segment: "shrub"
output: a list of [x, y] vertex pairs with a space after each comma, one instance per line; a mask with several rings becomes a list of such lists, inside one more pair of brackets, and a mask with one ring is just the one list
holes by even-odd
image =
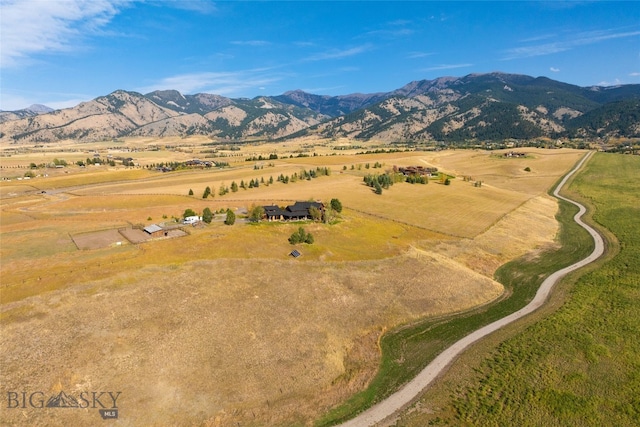
[[342, 210], [342, 205], [338, 198], [333, 198], [332, 200], [331, 198], [330, 204], [331, 208], [338, 213], [340, 213]]
[[226, 214], [225, 224], [228, 225], [232, 225], [234, 224], [236, 219], [236, 215], [234, 213], [231, 209], [227, 209]]
[[258, 222], [261, 220], [265, 213], [264, 208], [263, 206], [254, 206], [250, 209], [249, 216], [249, 220], [252, 222]]
[[204, 191], [202, 198], [205, 199], [211, 194], [211, 189], [208, 185]]
[[312, 234], [305, 232], [304, 228], [302, 227], [301, 227], [289, 237], [288, 241], [292, 244], [305, 243], [309, 244], [313, 244], [314, 243], [314, 239], [312, 235]]
[[183, 214], [183, 218], [186, 218], [192, 216], [197, 216], [197, 214], [196, 212], [189, 208], [190, 209], [186, 209]]
[[206, 207], [203, 211], [202, 218], [205, 223], [211, 223], [213, 218], [213, 214], [210, 208], [208, 207]]

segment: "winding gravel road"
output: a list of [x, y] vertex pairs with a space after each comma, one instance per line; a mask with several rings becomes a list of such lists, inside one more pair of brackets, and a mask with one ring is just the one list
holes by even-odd
[[592, 228], [580, 219], [587, 210], [584, 206], [559, 194], [559, 192], [569, 179], [585, 162], [594, 152], [590, 152], [566, 175], [553, 192], [554, 196], [577, 206], [580, 210], [574, 217], [574, 221], [588, 231], [594, 239], [595, 247], [592, 253], [584, 259], [569, 266], [555, 272], [544, 280], [532, 301], [521, 309], [503, 318], [481, 328], [459, 340], [440, 354], [411, 381], [398, 391], [383, 401], [363, 412], [353, 419], [340, 425], [344, 427], [357, 427], [372, 426], [390, 417], [410, 403], [433, 382], [436, 377], [446, 370], [456, 357], [472, 344], [491, 333], [531, 313], [543, 305], [547, 299], [552, 288], [565, 275], [582, 267], [598, 259], [604, 252], [604, 242], [601, 236]]

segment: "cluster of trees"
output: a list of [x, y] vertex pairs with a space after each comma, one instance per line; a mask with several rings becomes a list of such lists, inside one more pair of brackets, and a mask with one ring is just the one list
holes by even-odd
[[369, 150], [362, 152], [357, 152], [356, 155], [376, 154], [387, 153], [397, 153], [399, 152], [412, 151], [408, 149], [398, 149], [392, 148], [394, 149], [383, 149]]
[[428, 184], [428, 177], [425, 175], [421, 175], [413, 174], [407, 176], [405, 181], [411, 184]]
[[[275, 181], [272, 175], [267, 181], [263, 176], [259, 179], [255, 178], [248, 181], [241, 180], [239, 184], [233, 181], [229, 187], [222, 183], [218, 191], [218, 195], [222, 196], [230, 192], [237, 192], [241, 188], [245, 190], [252, 188], [257, 188], [261, 185], [270, 185], [277, 181], [286, 184], [300, 180], [309, 180], [322, 176], [327, 176], [331, 175], [331, 169], [327, 167], [318, 167], [315, 169], [306, 170], [302, 169], [300, 173], [297, 172], [290, 176], [286, 176], [282, 174], [279, 175]], [[215, 187], [211, 187], [207, 186], [202, 197], [204, 199], [215, 196]], [[193, 196], [194, 192], [190, 188], [188, 195]]]
[[[395, 183], [402, 182], [406, 182], [412, 184], [428, 184], [429, 177], [424, 175], [410, 175], [406, 176], [399, 173], [385, 173], [380, 175], [376, 174], [373, 175], [369, 174], [362, 178], [366, 185], [373, 188], [376, 194], [382, 194], [382, 190], [388, 188]], [[446, 177], [446, 180], [442, 182], [446, 185], [450, 184], [449, 178], [445, 175], [440, 175]]]
[[[145, 166], [148, 169], [157, 169], [178, 170], [182, 170], [192, 168], [184, 162], [180, 162], [174, 161], [172, 162], [168, 162], [152, 163]], [[225, 167], [229, 167], [229, 164], [230, 163], [216, 160], [214, 163], [215, 166], [221, 168]]]
[[303, 227], [299, 227], [299, 229], [290, 236], [288, 240], [292, 244], [305, 243], [310, 244], [314, 244], [314, 239], [312, 234], [305, 231]]
[[[80, 160], [75, 163], [79, 166], [95, 165], [99, 165], [105, 163], [112, 167], [116, 166], [116, 162], [112, 159], [105, 161], [98, 157], [94, 158], [87, 158], [84, 162]], [[66, 166], [66, 162], [62, 161], [60, 161], [65, 163], [60, 163], [61, 165]], [[54, 164], [55, 162], [56, 158], [55, 160], [54, 158]]]
[[322, 176], [331, 176], [331, 169], [327, 167], [317, 167], [314, 171], [314, 169], [305, 170], [304, 168], [300, 173], [295, 173], [290, 176], [286, 176], [281, 174], [277, 177], [277, 181], [286, 184], [290, 182], [296, 182], [299, 180], [310, 180]]
[[278, 159], [278, 155], [274, 153], [273, 153], [268, 156], [268, 157], [260, 155], [256, 157], [256, 156], [249, 157], [244, 160], [246, 161], [257, 161], [272, 160], [276, 160]]
[[[369, 163], [365, 163], [364, 165], [365, 169], [369, 169], [373, 167], [374, 169], [383, 167], [383, 163], [377, 162], [373, 164], [373, 166]], [[352, 164], [350, 167], [350, 170], [362, 170], [362, 164], [358, 164], [357, 166]], [[343, 169], [343, 170], [347, 170], [347, 166], [345, 165], [344, 164]]]
[[402, 182], [405, 180], [405, 176], [401, 174], [393, 173], [391, 174], [387, 173], [376, 175], [372, 175], [368, 174], [363, 179], [366, 185], [373, 188], [376, 194], [382, 194], [382, 189], [387, 189], [393, 184], [398, 182]]

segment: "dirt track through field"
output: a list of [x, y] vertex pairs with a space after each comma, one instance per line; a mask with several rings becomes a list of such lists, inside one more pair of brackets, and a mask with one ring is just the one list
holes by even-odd
[[449, 365], [464, 351], [475, 342], [505, 326], [531, 313], [541, 307], [546, 301], [554, 285], [567, 274], [595, 261], [604, 253], [604, 241], [597, 231], [583, 222], [581, 218], [587, 210], [584, 206], [559, 194], [562, 188], [573, 174], [578, 171], [593, 152], [590, 152], [564, 177], [553, 192], [554, 196], [577, 206], [580, 210], [573, 218], [578, 224], [588, 231], [594, 240], [595, 246], [591, 254], [584, 259], [553, 273], [547, 277], [541, 285], [533, 300], [523, 308], [507, 316], [481, 328], [459, 340], [440, 354], [411, 381], [393, 395], [362, 413], [355, 418], [340, 425], [344, 427], [356, 427], [373, 426], [389, 418], [412, 402], [441, 374], [446, 371]]

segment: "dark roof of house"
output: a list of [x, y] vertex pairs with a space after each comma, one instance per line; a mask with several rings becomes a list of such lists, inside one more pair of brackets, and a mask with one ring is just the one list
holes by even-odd
[[284, 218], [288, 218], [303, 217], [310, 216], [309, 209], [313, 207], [320, 210], [324, 208], [324, 204], [317, 202], [301, 202], [297, 201], [292, 205], [287, 206], [284, 210], [275, 205], [263, 206], [266, 216], [283, 216]]
[[283, 215], [287, 213], [278, 206], [274, 205], [270, 206], [264, 206], [265, 214], [269, 216], [278, 216]]

